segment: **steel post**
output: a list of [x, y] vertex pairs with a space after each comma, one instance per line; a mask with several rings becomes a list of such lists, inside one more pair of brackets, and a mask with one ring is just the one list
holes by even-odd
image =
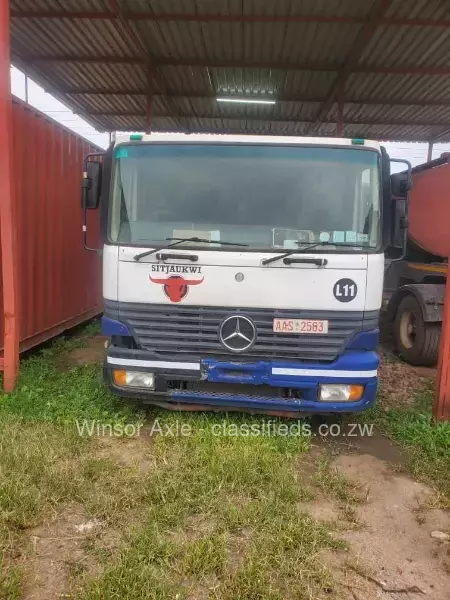
[[0, 202], [1, 240], [4, 323], [4, 390], [9, 393], [14, 387], [19, 365], [19, 344], [17, 258], [17, 228], [13, 165], [12, 110], [10, 70], [9, 0], [0, 0], [0, 156]]
[[433, 416], [437, 421], [450, 420], [450, 286], [448, 277], [449, 273], [447, 269], [447, 281], [444, 304], [444, 310], [438, 366], [435, 395], [433, 409]]

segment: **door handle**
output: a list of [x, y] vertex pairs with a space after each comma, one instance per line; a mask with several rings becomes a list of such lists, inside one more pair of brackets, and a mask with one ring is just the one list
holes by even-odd
[[283, 261], [285, 265], [286, 264], [300, 263], [307, 264], [313, 264], [320, 267], [327, 265], [328, 261], [327, 259], [321, 258], [296, 258], [286, 257]]
[[157, 261], [158, 260], [174, 259], [179, 260], [188, 260], [192, 262], [194, 262], [198, 261], [198, 255], [190, 254], [167, 253], [166, 253], [161, 252], [156, 254]]

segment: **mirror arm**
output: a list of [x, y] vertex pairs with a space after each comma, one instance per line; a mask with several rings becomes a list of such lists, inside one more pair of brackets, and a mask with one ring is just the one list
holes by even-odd
[[403, 241], [402, 252], [399, 258], [392, 259], [389, 261], [392, 263], [403, 261], [406, 255], [407, 250], [408, 228], [408, 221], [407, 217], [403, 217], [402, 220], [404, 225], [403, 228]]
[[405, 159], [403, 159], [389, 158], [390, 162], [400, 163], [401, 164], [405, 164], [407, 167], [406, 172], [407, 170], [408, 178], [408, 185], [406, 190], [404, 191], [406, 192], [410, 190], [412, 185], [412, 167], [411, 162]]
[[86, 154], [84, 159], [83, 168], [84, 173], [88, 172], [87, 171], [87, 163], [88, 163], [90, 158], [95, 157], [103, 157], [105, 154], [105, 152], [98, 152], [96, 153], [90, 153]]
[[85, 207], [83, 210], [82, 228], [83, 236], [83, 245], [84, 249], [88, 251], [97, 253], [100, 257], [102, 254], [102, 249], [94, 248], [91, 247], [87, 245], [87, 210]]

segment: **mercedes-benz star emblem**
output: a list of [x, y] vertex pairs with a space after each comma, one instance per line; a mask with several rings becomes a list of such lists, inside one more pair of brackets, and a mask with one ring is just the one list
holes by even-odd
[[255, 325], [249, 318], [239, 315], [232, 315], [234, 316], [227, 317], [221, 324], [219, 328], [219, 339], [224, 347], [233, 352], [243, 352], [249, 349], [255, 342], [257, 334]]

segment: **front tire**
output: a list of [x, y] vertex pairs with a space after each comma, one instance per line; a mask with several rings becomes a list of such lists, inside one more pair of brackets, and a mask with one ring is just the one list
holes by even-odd
[[407, 296], [401, 301], [397, 310], [394, 325], [394, 335], [396, 348], [402, 359], [411, 364], [417, 366], [432, 366], [437, 363], [440, 343], [441, 323], [428, 323], [424, 321], [422, 310], [418, 301], [412, 296]]

